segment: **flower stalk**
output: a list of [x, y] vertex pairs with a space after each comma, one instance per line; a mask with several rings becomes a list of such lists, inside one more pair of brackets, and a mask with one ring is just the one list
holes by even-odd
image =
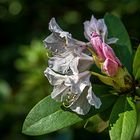
[[91, 74], [98, 77], [101, 81], [107, 85], [111, 86], [118, 92], [123, 92], [130, 91], [133, 87], [132, 77], [131, 76], [125, 67], [119, 69], [117, 74], [116, 75], [112, 77], [103, 75], [93, 72], [91, 72]]

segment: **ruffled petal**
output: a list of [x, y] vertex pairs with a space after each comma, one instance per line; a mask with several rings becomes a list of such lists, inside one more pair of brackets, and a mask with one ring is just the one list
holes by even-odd
[[63, 84], [55, 86], [54, 86], [53, 90], [51, 94], [51, 97], [57, 101], [62, 102], [66, 100], [68, 95], [68, 94], [72, 94], [68, 92], [71, 92], [69, 91], [69, 87], [67, 87]]
[[68, 73], [79, 74], [77, 73], [82, 72], [89, 69], [93, 63], [94, 62], [92, 57], [89, 56], [82, 53], [78, 55], [79, 54], [75, 54], [72, 52], [68, 52], [64, 53], [60, 55], [56, 55], [50, 58], [48, 62], [50, 68], [59, 73], [64, 74], [70, 74]]
[[101, 35], [101, 36], [103, 40], [104, 43], [107, 38], [108, 32], [107, 27], [104, 21], [104, 19], [99, 19], [97, 23], [97, 30], [96, 30], [99, 35]]
[[93, 32], [95, 32], [99, 35], [101, 35], [101, 36], [104, 41], [107, 35], [107, 29], [106, 25], [104, 21], [104, 19], [101, 19], [97, 20], [92, 14], [91, 20], [89, 21], [84, 22], [84, 26], [85, 36], [89, 41], [91, 37]]
[[90, 81], [90, 72], [88, 71], [84, 71], [86, 72], [78, 73], [80, 74], [70, 76], [66, 79], [65, 84], [66, 86], [70, 86], [71, 88], [71, 90], [73, 93], [80, 94], [82, 93], [85, 87], [89, 85]]
[[56, 22], [55, 18], [52, 18], [49, 23], [49, 30], [53, 32], [59, 33], [63, 32], [63, 31]]
[[60, 37], [59, 35], [55, 34], [52, 33], [52, 34], [47, 37], [44, 41], [45, 47], [46, 48], [52, 52], [53, 54], [57, 54], [64, 53], [66, 50], [66, 44], [65, 39]]
[[89, 21], [85, 21], [84, 24], [84, 34], [87, 40], [88, 38], [89, 42], [91, 38], [93, 33], [96, 32], [100, 37], [101, 35], [101, 39], [104, 41], [102, 42], [110, 43], [108, 44], [116, 43], [117, 39], [118, 40], [117, 38], [113, 38], [107, 39], [108, 35], [108, 32], [107, 27], [105, 23], [104, 19], [100, 19], [98, 21], [92, 14], [91, 20]]
[[79, 72], [83, 72], [87, 70], [89, 70], [89, 69], [92, 65], [94, 62], [93, 57], [87, 55], [83, 53], [82, 53], [80, 57], [79, 56], [78, 67]]
[[101, 100], [97, 97], [96, 96], [93, 92], [92, 90], [92, 86], [90, 85], [88, 90], [87, 99], [90, 105], [96, 106], [94, 107], [97, 109], [99, 109], [102, 103], [101, 104]]
[[[64, 53], [60, 55], [56, 55], [50, 58], [48, 62], [50, 68], [53, 69], [53, 70], [58, 72], [62, 74], [66, 74], [69, 73], [71, 66], [70, 68], [71, 62], [72, 64], [75, 58], [76, 57], [72, 54], [74, 53], [69, 52], [65, 52], [67, 53]], [[74, 65], [75, 67], [78, 65]]]
[[69, 75], [61, 75], [56, 73], [52, 70], [49, 68], [47, 68], [45, 72], [45, 74], [51, 84], [54, 85], [54, 88], [51, 94], [51, 97], [57, 101], [63, 102], [67, 104], [65, 105], [71, 108], [70, 109], [79, 114], [84, 115], [90, 110], [90, 106], [92, 105], [96, 107], [94, 108], [99, 108], [101, 103], [100, 104], [100, 100], [92, 93], [92, 89], [90, 81], [90, 77], [91, 75], [89, 71], [87, 71], [73, 75], [67, 76]]
[[90, 40], [90, 36], [92, 32], [90, 31], [89, 24], [90, 26], [89, 21], [85, 21], [84, 24], [84, 34], [86, 39], [89, 40]]
[[83, 115], [87, 114], [89, 112], [91, 105], [89, 104], [87, 99], [86, 98], [87, 94], [87, 90], [85, 90], [79, 97], [70, 107], [70, 109], [78, 114]]
[[67, 76], [61, 75], [56, 73], [49, 68], [47, 68], [44, 72], [45, 76], [47, 77], [49, 82], [50, 82], [50, 84], [54, 85], [58, 85], [63, 83], [64, 79], [65, 80]]
[[[54, 18], [52, 18], [49, 24], [49, 28], [52, 33], [50, 36], [48, 36], [44, 41], [46, 49], [47, 48], [55, 54], [59, 54], [63, 53], [68, 50], [72, 50], [77, 49], [78, 46], [80, 50], [80, 46], [85, 46], [85, 43], [81, 41], [75, 40], [77, 39], [72, 38], [72, 35], [68, 32], [64, 31], [59, 27]], [[82, 52], [82, 47], [81, 50]]]

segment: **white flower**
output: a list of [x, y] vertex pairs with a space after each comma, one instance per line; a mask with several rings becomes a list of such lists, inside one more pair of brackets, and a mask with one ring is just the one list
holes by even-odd
[[83, 53], [83, 51], [85, 47], [85, 43], [72, 38], [71, 34], [62, 30], [58, 25], [55, 20], [56, 19], [52, 18], [49, 24], [49, 28], [52, 33], [51, 35], [47, 37], [44, 41], [45, 43], [45, 47], [49, 49], [53, 54], [53, 58], [52, 56], [49, 60], [49, 67], [55, 71], [56, 71], [62, 74], [66, 74], [71, 73], [76, 74], [79, 72], [85, 71], [85, 70], [89, 69], [89, 68], [93, 62], [93, 58]]
[[77, 52], [68, 51], [61, 54], [57, 55], [56, 55], [49, 59], [48, 64], [49, 62], [49, 67], [55, 71], [60, 72], [58, 73], [66, 74], [71, 73], [76, 74], [83, 71], [88, 70], [93, 63], [93, 58], [83, 53]]
[[99, 108], [101, 104], [101, 102], [99, 98], [94, 95], [90, 81], [90, 75], [91, 75], [89, 71], [87, 71], [93, 63], [93, 57], [90, 56], [85, 53], [84, 50], [86, 47], [86, 43], [77, 40], [73, 38], [72, 37], [70, 33], [64, 31], [59, 27], [54, 18], [52, 18], [49, 24], [49, 29], [53, 33], [44, 40], [45, 46], [47, 48], [52, 52], [52, 56], [49, 60], [49, 66], [44, 72], [49, 81], [54, 87], [54, 88], [51, 94], [51, 97], [57, 101], [63, 102], [64, 105], [68, 107], [73, 111], [79, 114], [84, 115], [88, 113], [90, 109], [91, 105], [96, 107], [94, 108]]
[[117, 38], [113, 38], [107, 39], [108, 33], [107, 27], [104, 21], [104, 19], [101, 19], [97, 20], [92, 14], [91, 20], [89, 21], [85, 21], [84, 24], [84, 28], [85, 32], [84, 33], [86, 38], [90, 41], [91, 38], [93, 33], [95, 32], [96, 33], [101, 36], [102, 40], [108, 44], [116, 43], [118, 39]]
[[52, 18], [49, 24], [49, 30], [53, 33], [44, 40], [45, 46], [47, 49], [52, 50], [50, 51], [54, 54], [58, 54], [66, 52], [68, 49], [69, 51], [72, 50], [77, 49], [81, 51], [83, 50], [83, 46], [84, 48], [86, 44], [84, 42], [76, 40], [77, 39], [72, 38], [72, 35], [69, 33], [65, 31], [64, 31], [59, 27], [54, 18]]
[[90, 81], [90, 72], [88, 71], [83, 72], [76, 75], [69, 75], [71, 76], [65, 75], [61, 75], [56, 73], [52, 70], [49, 68], [47, 68], [44, 73], [45, 73], [45, 75], [48, 79], [51, 85], [52, 84], [54, 87], [52, 94], [51, 92], [51, 97], [57, 101], [63, 102], [66, 105], [73, 111], [79, 114], [84, 115], [88, 113], [90, 109], [91, 105], [98, 109], [101, 105], [101, 102], [99, 98], [95, 96], [95, 95], [92, 91], [92, 87]]

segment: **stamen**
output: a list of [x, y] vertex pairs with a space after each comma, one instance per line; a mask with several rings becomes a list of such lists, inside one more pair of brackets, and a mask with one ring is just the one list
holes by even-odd
[[64, 107], [69, 108], [73, 101], [74, 102], [77, 98], [78, 96], [76, 94], [72, 94], [72, 93], [68, 95], [67, 96], [66, 100], [62, 103]]

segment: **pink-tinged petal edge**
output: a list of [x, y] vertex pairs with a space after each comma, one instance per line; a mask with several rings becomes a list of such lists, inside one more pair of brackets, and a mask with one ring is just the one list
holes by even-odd
[[122, 65], [120, 61], [116, 56], [113, 50], [108, 44], [104, 43], [102, 43], [102, 47], [103, 53], [106, 59], [107, 59], [107, 58], [112, 60], [113, 61], [117, 62], [119, 66], [123, 66]]
[[110, 59], [106, 59], [104, 63], [103, 64], [103, 68], [102, 68], [105, 73], [109, 76], [115, 76], [117, 74], [118, 68], [119, 67], [118, 63]]
[[102, 62], [103, 61], [105, 60], [105, 57], [103, 53], [102, 46], [102, 40], [98, 34], [97, 33], [93, 33], [90, 41], [99, 58]]
[[115, 60], [116, 57], [114, 52], [112, 48], [108, 45], [106, 43], [102, 43], [102, 47], [104, 55], [106, 58], [111, 58], [109, 59]]

